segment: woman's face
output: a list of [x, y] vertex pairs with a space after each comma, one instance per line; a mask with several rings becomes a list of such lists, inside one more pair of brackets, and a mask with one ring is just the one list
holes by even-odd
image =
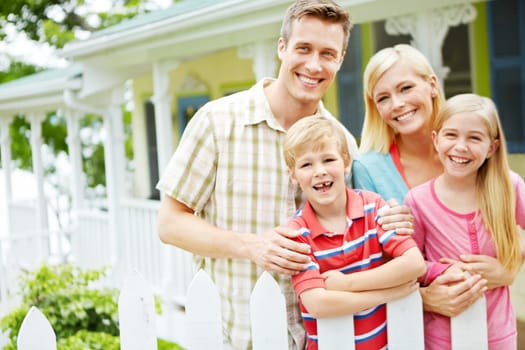
[[437, 92], [436, 87], [437, 82], [435, 77], [425, 79], [419, 75], [405, 62], [399, 61], [383, 74], [376, 84], [373, 90], [373, 100], [380, 115], [387, 124], [401, 135], [408, 135], [428, 130], [428, 127], [432, 117], [433, 109], [432, 101]]

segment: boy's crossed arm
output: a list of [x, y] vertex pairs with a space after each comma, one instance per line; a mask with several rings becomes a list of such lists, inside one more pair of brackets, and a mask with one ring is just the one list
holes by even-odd
[[416, 279], [425, 272], [425, 264], [422, 256], [417, 247], [412, 247], [399, 256], [380, 266], [369, 270], [348, 274], [344, 274], [337, 271], [330, 271], [323, 274], [326, 288], [314, 288], [303, 291], [300, 295], [301, 301], [311, 315], [316, 318], [334, 317], [353, 314], [384, 303], [404, 297], [419, 288]]

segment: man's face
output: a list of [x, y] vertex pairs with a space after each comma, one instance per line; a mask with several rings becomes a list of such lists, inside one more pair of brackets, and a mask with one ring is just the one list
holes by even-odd
[[318, 103], [333, 81], [344, 57], [343, 47], [344, 35], [341, 25], [323, 21], [311, 16], [306, 16], [293, 23], [291, 34], [287, 45], [281, 37], [278, 46], [278, 54], [281, 61], [281, 66], [278, 79], [282, 81], [289, 94], [293, 99], [302, 104]]

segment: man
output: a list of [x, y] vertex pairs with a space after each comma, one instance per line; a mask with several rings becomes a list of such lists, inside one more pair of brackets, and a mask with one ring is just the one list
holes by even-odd
[[[287, 129], [299, 119], [317, 113], [333, 119], [320, 100], [334, 80], [343, 60], [347, 46], [351, 25], [347, 11], [331, 0], [297, 0], [286, 12], [278, 45], [278, 54], [281, 64], [277, 79], [264, 79], [248, 90], [212, 101], [201, 108], [186, 127], [183, 137], [157, 187], [166, 194], [163, 198], [158, 220], [159, 237], [162, 241], [194, 253], [197, 267], [205, 270], [215, 282], [221, 296], [225, 341], [234, 349], [251, 349], [249, 309], [250, 293], [263, 270], [273, 271], [287, 301], [290, 348], [303, 349], [305, 339], [297, 302], [288, 276], [307, 267], [309, 247], [290, 240], [297, 234], [280, 226], [295, 212], [295, 190], [289, 180], [282, 153], [282, 141]], [[354, 138], [347, 131], [352, 156], [358, 155]]]

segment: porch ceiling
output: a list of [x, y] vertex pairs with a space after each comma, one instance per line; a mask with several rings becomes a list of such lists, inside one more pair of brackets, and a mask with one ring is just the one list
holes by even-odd
[[[59, 54], [76, 62], [81, 62], [84, 68], [84, 86], [78, 97], [85, 98], [137, 76], [151, 71], [153, 62], [177, 64], [204, 55], [229, 48], [234, 48], [260, 41], [277, 39], [283, 15], [291, 0], [203, 0], [198, 2], [194, 1], [185, 1], [177, 3], [168, 9], [143, 15], [96, 33], [90, 39], [69, 43]], [[431, 1], [411, 0], [339, 0], [340, 4], [348, 9], [354, 23], [370, 22], [391, 17], [426, 11], [436, 8], [484, 0], [435, 0]]]
[[[277, 38], [283, 15], [291, 0], [222, 0], [206, 6], [184, 11], [177, 11], [185, 2], [175, 4], [168, 13], [171, 16], [159, 18], [150, 14], [145, 15], [97, 33], [88, 40], [71, 42], [61, 52], [61, 56], [78, 61], [84, 61], [95, 64], [103, 63], [108, 67], [134, 67], [133, 71], [140, 71], [140, 65], [151, 65], [152, 61], [173, 60], [180, 61], [219, 50], [243, 45], [261, 40]], [[339, 3], [349, 9], [353, 23], [374, 21], [390, 17], [408, 14], [456, 4], [475, 2], [481, 0], [436, 0], [432, 1], [410, 0], [340, 0]], [[147, 15], [151, 15], [151, 22], [147, 20]]]

